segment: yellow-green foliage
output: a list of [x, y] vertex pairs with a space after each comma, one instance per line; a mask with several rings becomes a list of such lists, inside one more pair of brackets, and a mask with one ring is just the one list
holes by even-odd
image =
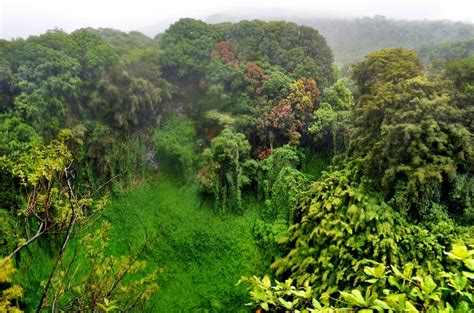
[[[445, 248], [441, 243], [437, 233], [431, 233], [428, 229], [408, 223], [406, 217], [396, 212], [376, 196], [367, 192], [351, 170], [343, 169], [324, 174], [320, 180], [313, 183], [306, 192], [302, 193], [296, 213], [295, 224], [290, 227], [288, 236], [282, 243], [286, 250], [284, 257], [276, 261], [272, 266], [278, 276], [294, 278], [299, 286], [309, 283], [319, 292], [331, 292], [338, 289], [343, 289], [354, 284], [359, 284], [364, 278], [362, 270], [368, 259], [396, 266], [409, 262], [427, 266], [430, 272], [440, 270], [441, 255]], [[443, 242], [449, 242], [453, 237], [452, 228], [446, 227], [447, 232], [442, 234]]]
[[427, 274], [423, 268], [416, 267], [413, 263], [405, 263], [401, 270], [392, 265], [388, 267], [381, 263], [369, 261], [373, 266], [364, 267], [365, 281], [359, 285], [349, 285], [346, 289], [335, 292], [331, 295], [327, 293], [320, 293], [316, 287], [318, 282], [312, 285], [307, 282], [302, 286], [295, 285], [294, 280], [290, 278], [283, 282], [275, 281], [274, 285], [267, 275], [261, 279], [255, 276], [250, 278], [244, 277], [238, 282], [250, 283], [249, 289], [252, 300], [250, 305], [259, 307], [267, 311], [316, 312], [339, 312], [343, 311], [376, 312], [471, 312], [474, 308], [473, 294], [474, 290], [474, 250], [470, 250], [463, 244], [454, 244], [451, 251], [446, 253], [451, 262], [455, 261], [455, 266], [448, 270]]
[[11, 313], [22, 312], [18, 306], [18, 300], [22, 297], [23, 293], [23, 289], [19, 286], [12, 283], [12, 276], [16, 271], [11, 258], [0, 258], [0, 283], [1, 287], [0, 292], [0, 312], [7, 312]]
[[[434, 203], [448, 204], [441, 194], [447, 194], [452, 190], [451, 182], [456, 174], [467, 174], [472, 160], [472, 145], [469, 132], [462, 124], [462, 111], [453, 104], [444, 85], [440, 83], [431, 81], [420, 73], [418, 61], [413, 53], [399, 49], [387, 50], [368, 55], [366, 60], [356, 66], [355, 76], [362, 94], [356, 107], [351, 138], [351, 147], [369, 177], [373, 178], [389, 198], [395, 196], [393, 203], [399, 210], [408, 211], [415, 217], [422, 217], [431, 211]], [[465, 209], [452, 206], [448, 208], [452, 213]]]
[[102, 311], [108, 312], [114, 310], [129, 310], [136, 309], [154, 293], [158, 287], [156, 280], [158, 271], [149, 269], [145, 261], [140, 260], [141, 252], [124, 256], [117, 256], [109, 255], [107, 248], [109, 231], [111, 226], [107, 223], [103, 223], [96, 231], [90, 233], [80, 240], [80, 245], [75, 248], [80, 250], [61, 261], [60, 267], [53, 278], [52, 287], [49, 293], [44, 307], [65, 311], [97, 311], [100, 307]]
[[352, 76], [354, 80], [358, 85], [359, 89], [362, 94], [369, 93], [371, 89], [382, 83], [396, 83], [420, 75], [422, 72], [422, 67], [420, 62], [417, 57], [415, 52], [401, 48], [396, 48], [394, 49], [383, 49], [376, 52], [368, 53], [363, 61], [354, 65], [352, 69]]

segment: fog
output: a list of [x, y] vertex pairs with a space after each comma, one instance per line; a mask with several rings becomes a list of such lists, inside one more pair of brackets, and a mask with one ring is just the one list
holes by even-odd
[[211, 15], [220, 13], [229, 16], [280, 18], [287, 16], [318, 17], [341, 17], [352, 18], [379, 15], [383, 15], [388, 18], [417, 20], [430, 19], [446, 19], [457, 21], [474, 22], [474, 1], [464, 0], [364, 0], [360, 1], [340, 0], [323, 1], [309, 0], [266, 0], [258, 1], [252, 0], [191, 1], [187, 0], [157, 1], [136, 0], [132, 1], [110, 0], [73, 0], [69, 1], [61, 0], [0, 0], [0, 38], [7, 39], [25, 37], [42, 33], [49, 29], [59, 28], [69, 32], [82, 27], [111, 27], [126, 31], [138, 30], [151, 35], [150, 30], [157, 31], [162, 31], [167, 28], [169, 24], [181, 17], [193, 17], [205, 20]]

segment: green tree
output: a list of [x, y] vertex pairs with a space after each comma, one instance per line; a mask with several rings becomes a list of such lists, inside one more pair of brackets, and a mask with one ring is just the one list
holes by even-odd
[[422, 67], [420, 62], [416, 56], [415, 52], [401, 48], [396, 48], [394, 49], [383, 49], [376, 52], [368, 53], [363, 61], [358, 63], [353, 66], [352, 73], [353, 80], [357, 83], [361, 94], [365, 94], [370, 93], [372, 88], [376, 87], [377, 84], [392, 83], [397, 83], [407, 79], [422, 75]]
[[165, 78], [173, 82], [183, 82], [187, 85], [192, 84], [198, 84], [205, 74], [205, 70], [211, 59], [210, 55], [212, 50], [218, 41], [217, 33], [207, 24], [201, 21], [189, 18], [184, 18], [173, 24], [164, 34], [160, 39], [160, 45], [163, 50], [163, 58], [160, 59], [165, 77]]
[[203, 192], [211, 193], [214, 198], [216, 210], [223, 212], [229, 211], [238, 212], [242, 210], [242, 198], [241, 191], [242, 187], [249, 183], [250, 178], [246, 175], [245, 170], [249, 162], [250, 144], [242, 133], [237, 133], [230, 128], [225, 128], [220, 135], [216, 137], [212, 140], [210, 148], [207, 148], [202, 154], [202, 164], [198, 174], [199, 182]]
[[[359, 64], [355, 73], [362, 94], [356, 107], [351, 138], [351, 148], [364, 167], [368, 176], [375, 179], [395, 206], [419, 218], [430, 214], [434, 204], [444, 202], [443, 194], [448, 194], [452, 188], [450, 183], [457, 174], [464, 174], [470, 171], [469, 167], [472, 161], [472, 149], [469, 132], [461, 123], [461, 111], [451, 101], [442, 84], [430, 81], [422, 76], [413, 76], [420, 70], [414, 54], [395, 49], [383, 51], [368, 55], [367, 60]], [[461, 213], [465, 208], [450, 207], [451, 213]], [[368, 79], [364, 78], [367, 73], [371, 73], [375, 76]]]
[[442, 269], [442, 265], [438, 260], [445, 249], [456, 237], [453, 227], [445, 220], [438, 225], [444, 225], [443, 231], [431, 232], [424, 227], [410, 224], [405, 216], [398, 213], [386, 204], [375, 194], [367, 192], [365, 185], [360, 183], [356, 171], [348, 168], [325, 173], [321, 179], [311, 184], [308, 190], [301, 195], [295, 214], [294, 224], [290, 226], [287, 237], [280, 241], [284, 248], [283, 257], [274, 262], [272, 268], [280, 279], [292, 278], [300, 288], [308, 284], [319, 294], [326, 292], [330, 295], [337, 290], [343, 290], [363, 282], [365, 278], [363, 267], [370, 264], [366, 259], [396, 266], [401, 266], [408, 262], [412, 262], [434, 273]]

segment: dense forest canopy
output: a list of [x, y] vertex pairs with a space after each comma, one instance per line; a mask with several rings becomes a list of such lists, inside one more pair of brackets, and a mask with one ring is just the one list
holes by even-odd
[[[468, 43], [474, 38], [474, 25], [469, 23], [453, 22], [446, 20], [433, 21], [427, 20], [416, 21], [391, 19], [380, 15], [354, 19], [330, 18], [322, 16], [306, 17], [293, 16], [281, 12], [278, 16], [285, 16], [285, 19], [299, 24], [314, 27], [326, 38], [328, 44], [334, 53], [336, 64], [343, 66], [362, 60], [366, 53], [385, 48], [393, 48], [404, 47], [418, 51], [427, 57], [445, 58], [449, 55], [454, 55], [469, 54], [473, 52]], [[216, 14], [209, 17], [208, 22], [217, 23], [228, 20], [237, 21], [254, 15], [250, 12], [236, 16], [224, 14]], [[263, 15], [262, 19], [274, 19]]]
[[[353, 21], [323, 20], [314, 28], [284, 21], [248, 21], [209, 24], [192, 18], [181, 19], [152, 39], [138, 32], [127, 33], [107, 28], [85, 28], [69, 33], [54, 29], [39, 36], [0, 42], [0, 312], [36, 311], [178, 311], [333, 312], [339, 310], [370, 312], [471, 312], [474, 308], [473, 104], [474, 98], [474, 62], [471, 25], [439, 22], [397, 22], [378, 17]], [[341, 72], [334, 62], [338, 63], [348, 65]]]

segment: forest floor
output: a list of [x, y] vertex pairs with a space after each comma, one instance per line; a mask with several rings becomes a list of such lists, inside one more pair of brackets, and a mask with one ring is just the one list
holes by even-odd
[[[244, 209], [242, 214], [225, 214], [213, 212], [211, 203], [203, 201], [199, 194], [195, 183], [185, 183], [171, 174], [163, 173], [130, 191], [111, 198], [102, 215], [91, 228], [100, 227], [103, 220], [110, 222], [112, 227], [109, 234], [107, 253], [116, 256], [135, 254], [145, 242], [148, 242], [142, 258], [146, 260], [150, 271], [158, 269], [160, 273], [158, 279], [159, 289], [146, 304], [146, 312], [249, 312], [250, 308], [244, 305], [250, 301], [245, 285], [235, 285], [242, 276], [262, 275], [269, 269], [270, 261], [254, 240], [253, 229], [261, 215], [258, 203], [254, 200], [244, 200]], [[20, 283], [25, 289], [25, 305], [29, 308], [35, 308], [42, 293], [41, 283], [47, 277], [52, 266], [55, 247], [47, 240], [39, 240], [38, 244], [27, 248], [18, 259], [19, 263]], [[321, 155], [305, 161], [305, 173], [315, 180], [329, 164], [329, 156]], [[71, 242], [68, 250], [72, 251], [82, 236], [78, 235]]]
[[252, 230], [258, 215], [258, 210], [250, 202], [242, 215], [214, 213], [207, 203], [202, 203], [195, 186], [191, 184], [181, 185], [162, 175], [157, 182], [153, 182], [113, 199], [107, 209], [103, 217], [112, 223], [109, 246], [113, 254], [125, 254], [138, 249], [147, 237], [150, 242], [144, 256], [151, 269], [159, 268], [161, 272], [158, 279], [160, 287], [149, 303], [149, 310], [157, 312], [179, 312], [246, 311], [245, 303], [249, 301], [244, 286], [235, 286], [241, 276], [262, 274], [269, 264], [265, 261], [253, 239]]

